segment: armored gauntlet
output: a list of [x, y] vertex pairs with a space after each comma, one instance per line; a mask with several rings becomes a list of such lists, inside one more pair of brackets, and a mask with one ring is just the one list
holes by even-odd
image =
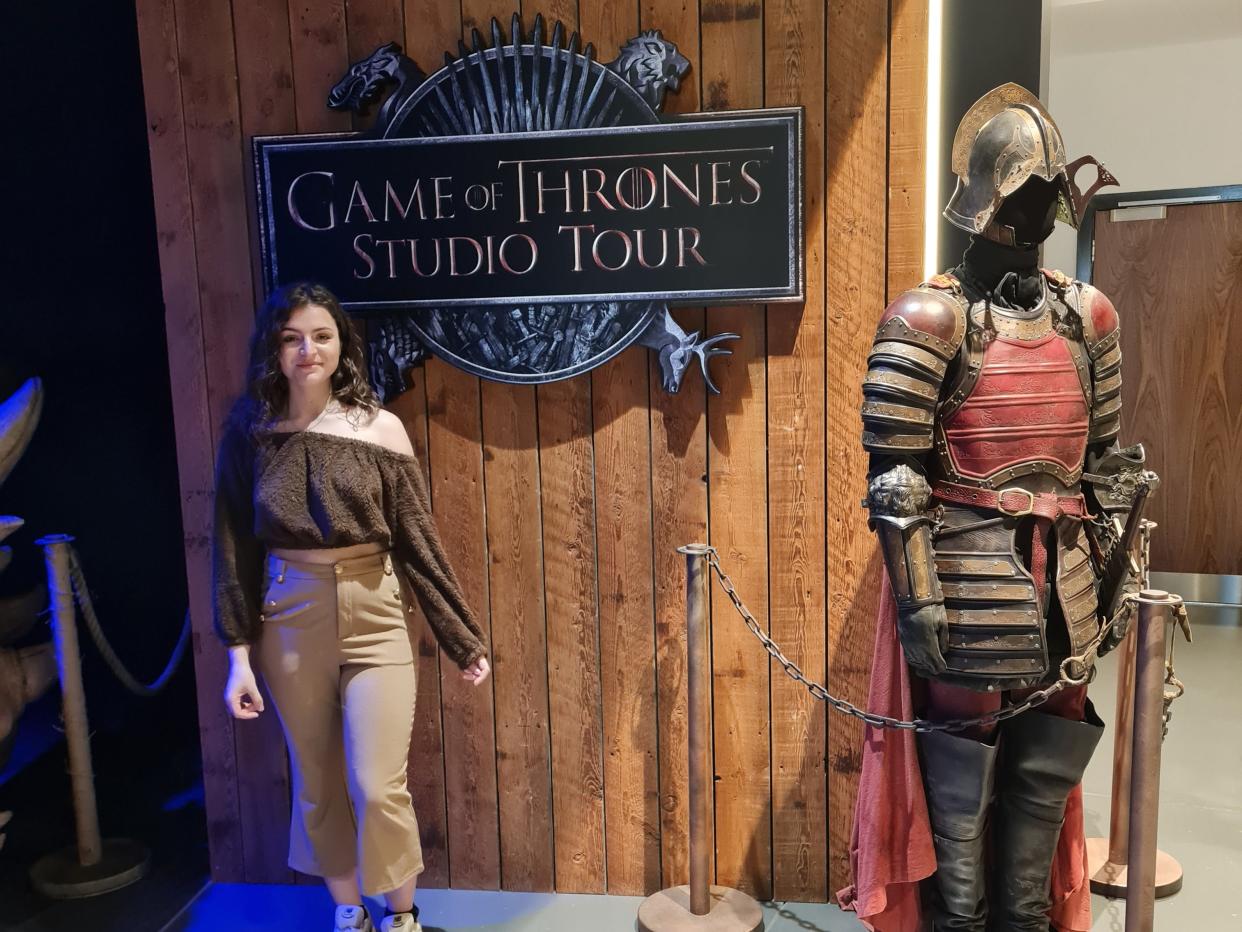
[[932, 675], [945, 670], [943, 652], [946, 646], [947, 624], [940, 585], [936, 576], [932, 538], [932, 521], [928, 514], [931, 491], [926, 479], [904, 463], [876, 476], [870, 481], [866, 503], [870, 513], [870, 525], [878, 537], [898, 609], [900, 637], [907, 661], [921, 672]]

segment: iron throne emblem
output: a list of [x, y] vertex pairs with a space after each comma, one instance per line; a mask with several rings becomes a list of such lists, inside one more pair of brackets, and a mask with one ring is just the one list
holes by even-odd
[[[566, 41], [564, 25], [556, 21], [546, 41], [544, 17], [538, 15], [528, 39], [517, 14], [513, 16], [507, 43], [496, 20], [492, 19], [490, 48], [477, 30], [472, 30], [472, 49], [459, 42], [457, 57], [446, 53], [443, 67], [428, 76], [392, 42], [352, 66], [330, 93], [328, 105], [363, 113], [391, 86], [368, 135], [376, 139], [533, 132], [658, 123], [666, 91], [677, 90], [691, 63], [655, 29], [627, 41], [614, 61], [598, 63], [591, 43], [583, 49], [576, 31]], [[709, 390], [719, 393], [708, 374], [708, 358], [731, 352], [720, 345], [737, 334], [719, 334], [704, 340], [679, 328], [663, 302], [605, 302], [418, 310], [369, 322], [369, 356], [372, 379], [383, 399], [404, 390], [406, 372], [430, 351], [458, 367], [493, 380], [516, 383], [550, 382], [590, 371], [638, 341], [659, 354], [664, 389], [676, 393], [690, 364], [697, 356]]]

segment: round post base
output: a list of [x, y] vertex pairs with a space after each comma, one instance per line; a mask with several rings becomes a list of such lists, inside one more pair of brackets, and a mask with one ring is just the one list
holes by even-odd
[[712, 885], [709, 892], [710, 910], [706, 915], [694, 915], [690, 910], [690, 894], [688, 884], [662, 890], [646, 898], [639, 906], [637, 924], [638, 932], [757, 932], [763, 928], [762, 910], [756, 900], [736, 889]]
[[68, 899], [89, 897], [113, 891], [137, 881], [145, 875], [149, 858], [148, 848], [138, 842], [127, 839], [109, 839], [103, 841], [101, 858], [98, 863], [88, 867], [80, 864], [77, 845], [67, 847], [42, 858], [31, 868], [30, 877], [33, 887], [43, 895], [53, 899]]
[[[1115, 864], [1109, 860], [1109, 838], [1087, 838], [1087, 871], [1090, 878], [1090, 888], [1093, 893], [1107, 897], [1125, 898], [1127, 893], [1128, 865]], [[1176, 894], [1182, 888], [1183, 872], [1178, 860], [1157, 848], [1156, 863], [1155, 898], [1162, 898]]]

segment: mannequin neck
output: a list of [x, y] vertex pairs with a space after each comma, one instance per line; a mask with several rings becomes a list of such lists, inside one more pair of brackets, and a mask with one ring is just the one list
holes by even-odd
[[1016, 309], [1030, 309], [1037, 305], [1042, 295], [1037, 247], [1026, 248], [1006, 246], [973, 234], [959, 268], [968, 282], [986, 293], [995, 304]]

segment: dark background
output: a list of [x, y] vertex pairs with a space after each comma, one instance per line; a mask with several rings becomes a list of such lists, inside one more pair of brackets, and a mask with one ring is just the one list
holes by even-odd
[[[962, 117], [974, 102], [990, 90], [1007, 82], [1018, 83], [1038, 97], [1040, 92], [1042, 0], [946, 0], [943, 9], [942, 31], [941, 156], [941, 181], [938, 208], [942, 209], [953, 192], [956, 180], [952, 172], [951, 156], [954, 133]], [[969, 234], [942, 220], [939, 226], [939, 267], [944, 270], [957, 264], [968, 243]]]
[[[154, 680], [169, 658], [186, 614], [186, 586], [169, 375], [135, 16], [132, 5], [72, 0], [55, 4], [8, 4], [0, 31], [5, 71], [13, 80], [6, 95], [3, 274], [6, 287], [0, 306], [0, 397], [6, 398], [31, 375], [44, 380], [43, 415], [27, 452], [0, 489], [0, 513], [24, 517], [26, 525], [4, 542], [14, 550], [12, 565], [0, 575], [0, 595], [14, 595], [44, 582], [46, 569], [36, 538], [53, 532], [74, 535], [102, 627], [127, 666], [142, 681]], [[104, 834], [138, 837], [156, 849], [156, 861], [206, 861], [192, 659], [188, 652], [169, 686], [156, 699], [134, 697], [120, 686], [79, 624], [100, 814]], [[35, 858], [73, 841], [71, 800], [58, 690], [55, 686], [20, 719], [13, 758], [0, 775], [0, 809], [15, 812], [0, 859], [0, 926], [45, 919], [48, 906], [29, 891], [25, 873]], [[108, 897], [77, 905], [77, 917], [105, 917]], [[50, 639], [50, 628], [41, 621], [26, 642]], [[178, 850], [171, 858], [163, 849], [171, 832]]]

